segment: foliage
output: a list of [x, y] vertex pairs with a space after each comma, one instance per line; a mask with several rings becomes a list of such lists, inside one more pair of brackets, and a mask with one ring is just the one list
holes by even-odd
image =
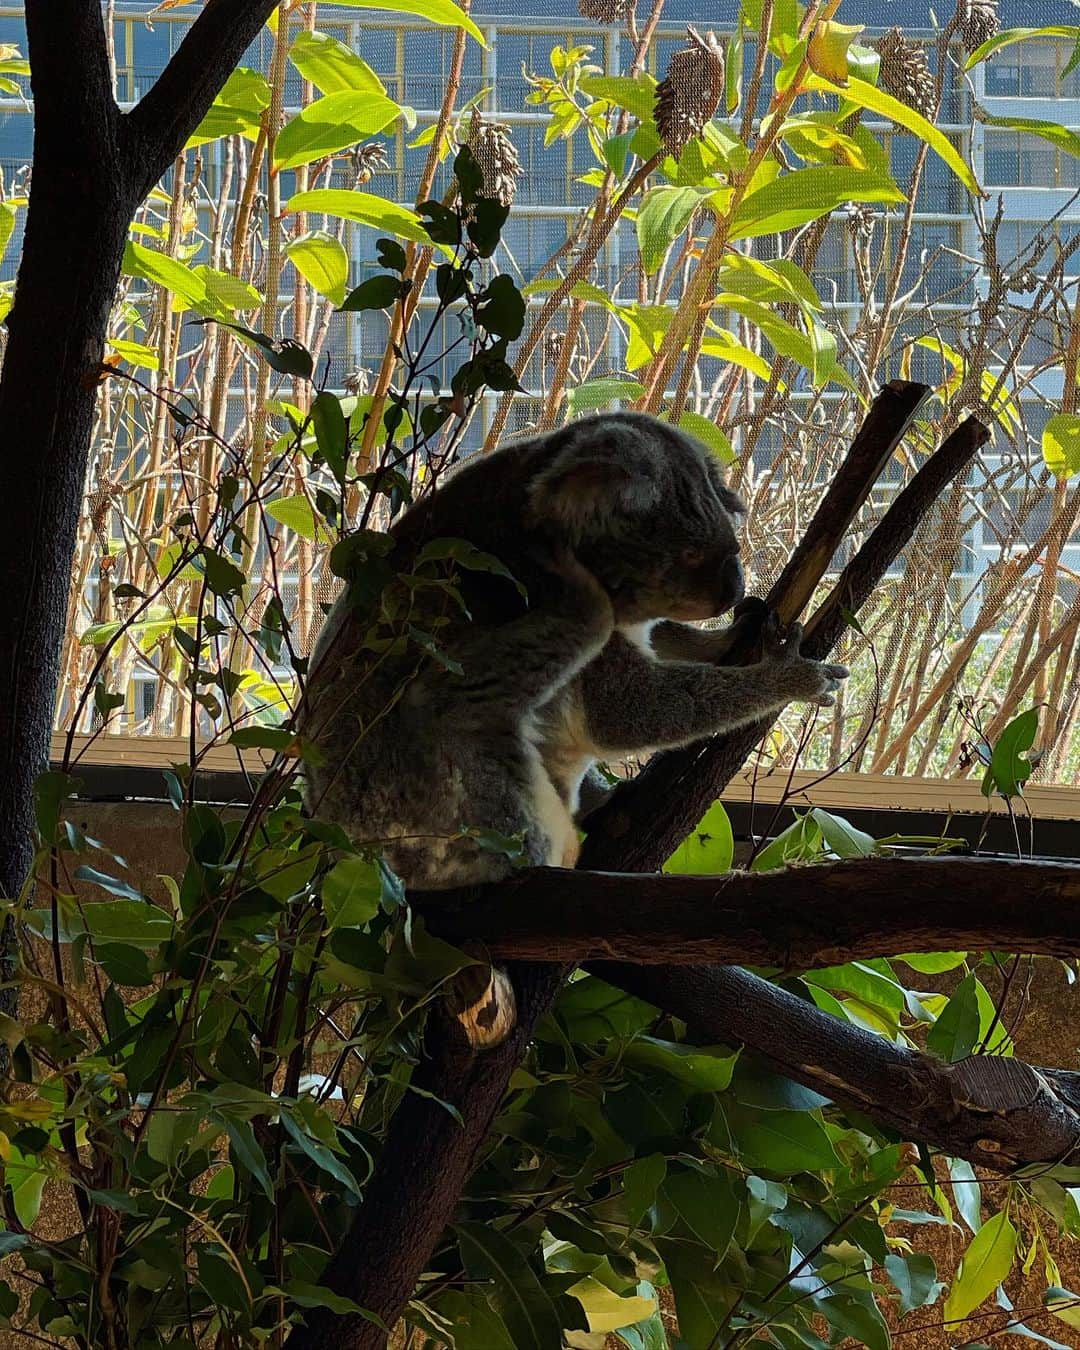
[[[876, 55], [821, 7], [743, 0], [728, 63], [760, 61], [767, 117], [742, 107], [730, 69], [726, 104], [674, 158], [660, 144], [646, 43], [629, 74], [605, 73], [586, 46], [555, 47], [528, 100], [547, 117], [546, 140], [586, 154], [590, 207], [568, 254], [520, 287], [502, 235], [509, 212], [468, 147], [471, 121], [454, 108], [412, 143], [426, 153], [425, 199], [411, 208], [375, 190], [377, 133], [413, 122], [358, 52], [320, 32], [278, 27], [273, 71], [236, 70], [191, 145], [225, 144], [236, 182], [222, 184], [209, 225], [186, 165], [134, 221], [103, 372], [97, 463], [76, 586], [87, 589], [66, 661], [59, 717], [69, 731], [63, 768], [39, 780], [37, 888], [5, 906], [22, 924], [24, 1020], [0, 1025], [15, 1073], [0, 1105], [5, 1270], [0, 1319], [55, 1345], [277, 1345], [309, 1307], [352, 1308], [320, 1283], [327, 1259], [355, 1213], [442, 988], [471, 958], [428, 935], [374, 847], [302, 814], [295, 775], [311, 751], [290, 729], [320, 608], [343, 586], [365, 617], [372, 660], [392, 642], [439, 661], [438, 626], [415, 623], [425, 596], [457, 604], [460, 569], [499, 567], [460, 541], [436, 541], [411, 573], [398, 572], [384, 527], [413, 496], [434, 489], [488, 394], [502, 395], [487, 433], [494, 440], [523, 390], [540, 422], [632, 399], [689, 427], [729, 465], [751, 503], [749, 539], [766, 572], [829, 466], [826, 442], [855, 417], [890, 355], [906, 370], [928, 341], [941, 367], [936, 404], [907, 455], [923, 453], [952, 405], [974, 401], [1012, 435], [1023, 418], [1011, 376], [987, 360], [1004, 295], [955, 343], [921, 323], [916, 292], [898, 300], [908, 258], [874, 259], [882, 218], [850, 246], [866, 315], [852, 334], [832, 314], [814, 262], [831, 214], [847, 204], [907, 212], [919, 182], [898, 183], [865, 114], [889, 119], [978, 197], [969, 163], [940, 129], [876, 87]], [[889, 1344], [885, 1306], [901, 1317], [941, 1300], [945, 1317], [965, 1318], [1014, 1271], [1043, 1261], [1047, 1312], [1068, 1324], [1077, 1300], [1061, 1287], [1046, 1233], [1080, 1234], [1075, 1178], [1066, 1167], [1017, 1181], [986, 1221], [971, 1168], [926, 1156], [724, 1046], [696, 1044], [684, 1025], [580, 972], [537, 1032], [464, 1199], [407, 1312], [411, 1346], [597, 1348], [611, 1331], [631, 1350], [666, 1346]], [[924, 952], [805, 973], [787, 983], [816, 1006], [893, 1041], [924, 1043], [947, 1060], [1013, 1050], [994, 992], [1000, 957]], [[187, 866], [144, 895], [120, 859], [75, 824], [79, 732], [110, 733], [127, 712], [133, 674], [150, 670], [159, 693], [143, 729], [187, 735], [192, 753], [166, 776]], [[975, 666], [974, 749], [988, 792], [1016, 798], [1034, 767], [1035, 708], [1014, 716], [1029, 686], [1012, 679], [986, 727], [979, 718], [994, 681]], [[933, 710], [908, 706], [900, 678], [869, 751], [870, 727], [785, 728], [771, 748], [786, 763], [846, 737], [852, 754], [927, 766]], [[815, 808], [757, 849], [753, 869], [860, 856], [892, 847]], [[215, 739], [261, 765], [253, 806], [240, 817], [200, 802], [200, 757]], [[368, 389], [326, 361], [331, 323], [383, 325], [387, 353]], [[724, 872], [734, 864], [731, 825], [717, 803], [666, 865], [670, 873]], [[966, 1250], [942, 1276], [895, 1224], [949, 1223]], [[318, 92], [278, 130], [268, 117], [287, 59]], [[1072, 399], [1045, 435], [1047, 468], [1064, 479], [1076, 472]], [[893, 641], [898, 607], [889, 591], [850, 641], [862, 653]], [[909, 633], [916, 680], [937, 669], [941, 605]], [[623, 220], [638, 248], [630, 278], [592, 271]], [[403, 12], [482, 36], [451, 0], [410, 0]], [[59, 1239], [41, 1219], [47, 1184], [71, 1196], [78, 1221]], [[610, 370], [582, 351], [593, 319], [626, 353]], [[375, 263], [356, 276], [353, 227], [375, 237]], [[536, 363], [557, 314], [566, 324], [555, 362]], [[759, 474], [765, 427], [793, 433]], [[1066, 257], [1046, 263], [1047, 305], [1061, 295]], [[12, 194], [0, 209], [5, 245], [25, 200]], [[957, 973], [951, 997], [920, 985], [943, 970]], [[1013, 602], [1042, 593], [1015, 568]], [[6, 53], [0, 78], [26, 75]], [[228, 391], [245, 391], [238, 421]]]

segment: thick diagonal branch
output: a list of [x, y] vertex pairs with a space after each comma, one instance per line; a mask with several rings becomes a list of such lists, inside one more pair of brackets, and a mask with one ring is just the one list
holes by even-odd
[[278, 5], [278, 0], [208, 0], [153, 86], [125, 118], [133, 180], [139, 199], [152, 188], [185, 146], [227, 78]]
[[746, 1046], [759, 1059], [793, 1080], [863, 1114], [904, 1139], [921, 1141], [1000, 1172], [1028, 1164], [1075, 1161], [1080, 1154], [1080, 1074], [1036, 1068], [1014, 1058], [975, 1056], [951, 1065], [894, 1043], [840, 1020], [781, 988], [735, 968], [653, 968], [601, 962], [590, 968], [595, 974], [682, 1019], [704, 1041]]
[[613, 959], [651, 966], [737, 962], [789, 972], [908, 952], [997, 949], [1065, 958], [1080, 956], [1080, 866], [987, 859], [875, 857], [760, 873], [737, 871], [723, 877], [600, 873], [535, 868], [504, 884], [463, 893], [449, 905], [443, 894], [422, 905], [430, 930], [451, 942], [483, 941], [494, 958], [581, 964], [591, 960]]

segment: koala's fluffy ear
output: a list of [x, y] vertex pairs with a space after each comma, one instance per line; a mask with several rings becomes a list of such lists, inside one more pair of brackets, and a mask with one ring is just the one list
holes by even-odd
[[659, 504], [661, 490], [655, 457], [629, 439], [613, 437], [601, 443], [574, 444], [561, 451], [537, 474], [530, 491], [530, 514], [536, 522], [547, 521], [573, 533], [586, 532], [624, 517], [644, 514]]

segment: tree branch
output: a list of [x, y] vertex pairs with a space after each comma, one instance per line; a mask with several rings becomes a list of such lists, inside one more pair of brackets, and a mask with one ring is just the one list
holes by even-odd
[[433, 933], [454, 943], [482, 941], [494, 958], [579, 964], [586, 961], [616, 959], [646, 966], [735, 962], [794, 971], [907, 952], [998, 949], [1066, 958], [1080, 955], [1080, 866], [962, 858], [901, 859], [880, 857], [754, 873], [736, 871], [722, 877], [597, 873], [536, 868], [497, 886], [413, 898]]
[[124, 119], [132, 174], [140, 200], [157, 182], [185, 146], [228, 77], [278, 4], [278, 0], [208, 0], [153, 86]]
[[1003, 1172], [1028, 1164], [1075, 1161], [1080, 1145], [1080, 1075], [1036, 1068], [1014, 1058], [978, 1055], [950, 1065], [837, 1019], [797, 996], [737, 968], [659, 968], [601, 963], [589, 967], [598, 976], [682, 1019], [706, 1041], [745, 1045], [755, 1057], [789, 1078], [861, 1113], [905, 1139], [922, 1141], [977, 1164]]

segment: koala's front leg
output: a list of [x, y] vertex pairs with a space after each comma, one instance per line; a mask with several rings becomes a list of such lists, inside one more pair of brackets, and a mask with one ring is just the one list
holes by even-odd
[[717, 630], [708, 630], [671, 620], [662, 620], [653, 627], [650, 633], [650, 645], [659, 658], [666, 661], [698, 661], [724, 665], [736, 648], [751, 647], [760, 641], [771, 612], [766, 602], [756, 597], [748, 597], [734, 607], [732, 621], [727, 627]]
[[765, 715], [776, 713], [795, 700], [831, 707], [840, 684], [849, 672], [843, 666], [815, 661], [801, 655], [802, 627], [793, 624], [783, 639], [774, 615], [763, 631], [763, 661], [743, 667], [726, 667], [697, 663], [654, 661], [617, 634], [603, 651], [581, 674], [580, 686], [589, 735], [597, 754], [632, 754], [655, 748], [670, 748], [754, 722]]

